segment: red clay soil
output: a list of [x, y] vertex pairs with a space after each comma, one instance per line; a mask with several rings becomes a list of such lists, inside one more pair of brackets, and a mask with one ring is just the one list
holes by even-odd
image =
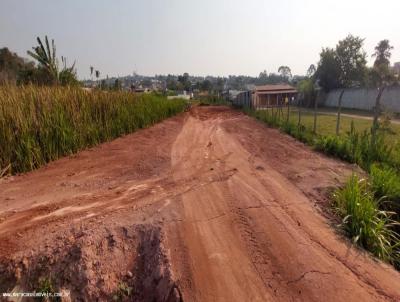
[[308, 147], [238, 112], [225, 107], [196, 107], [190, 111], [151, 127], [53, 163], [33, 172], [0, 180], [0, 292], [28, 292], [42, 289], [44, 280], [49, 280], [54, 291], [65, 293], [64, 301], [108, 301], [112, 299], [123, 301], [400, 301], [400, 274], [390, 266], [374, 259], [367, 253], [353, 246], [337, 229], [327, 213], [327, 194], [344, 181], [355, 167], [314, 152]]

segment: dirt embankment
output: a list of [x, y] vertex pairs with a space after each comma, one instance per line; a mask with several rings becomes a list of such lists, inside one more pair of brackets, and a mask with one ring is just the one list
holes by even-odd
[[313, 152], [306, 146], [240, 113], [224, 107], [197, 107], [191, 111], [144, 130], [56, 162], [36, 171], [0, 181], [0, 292], [24, 292], [42, 289], [44, 279], [57, 291], [68, 292], [72, 301], [107, 300], [146, 301], [400, 301], [399, 273], [354, 247], [331, 226], [326, 214], [326, 193], [345, 179], [354, 167]]

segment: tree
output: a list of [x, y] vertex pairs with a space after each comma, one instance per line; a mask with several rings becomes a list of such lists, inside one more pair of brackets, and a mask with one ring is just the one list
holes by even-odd
[[372, 56], [376, 58], [373, 67], [370, 71], [371, 84], [376, 87], [380, 87], [386, 85], [392, 85], [395, 81], [395, 77], [394, 73], [390, 67], [391, 50], [394, 48], [390, 44], [389, 40], [381, 40], [375, 48], [375, 51]]
[[45, 47], [40, 39], [41, 38], [37, 37], [38, 46], [32, 48], [34, 51], [27, 51], [28, 55], [35, 59], [39, 65], [37, 69], [33, 74], [37, 77], [36, 80], [37, 83], [46, 84], [51, 84], [74, 85], [78, 83], [75, 68], [75, 62], [71, 67], [67, 67], [66, 58], [62, 57], [63, 68], [60, 72], [57, 56], [56, 58], [56, 47], [53, 39], [50, 47], [47, 35], [45, 38]]
[[166, 79], [166, 86], [168, 90], [172, 90], [174, 91], [178, 89], [177, 81], [176, 80], [175, 76], [169, 74]]
[[375, 140], [376, 131], [379, 126], [378, 120], [381, 110], [381, 98], [383, 93], [387, 86], [395, 83], [396, 79], [393, 71], [391, 70], [390, 66], [391, 50], [394, 48], [390, 45], [389, 40], [381, 40], [375, 48], [375, 52], [372, 56], [376, 58], [373, 67], [371, 71], [372, 82], [374, 86], [378, 87], [378, 94], [376, 99], [372, 131], [374, 142]]
[[59, 78], [58, 63], [56, 56], [56, 49], [54, 41], [52, 39], [51, 50], [47, 35], [45, 38], [45, 42], [46, 48], [39, 37], [37, 37], [37, 41], [39, 45], [35, 47], [32, 47], [33, 51], [28, 50], [27, 53], [33, 58], [38, 61], [38, 62], [48, 73], [51, 79], [54, 83], [58, 83]]
[[310, 78], [315, 74], [316, 70], [316, 68], [314, 64], [311, 64], [308, 69], [307, 72], [307, 77]]
[[268, 74], [266, 70], [265, 70], [261, 72], [260, 71], [259, 78], [259, 79], [266, 80], [268, 79]]
[[376, 47], [375, 46], [375, 51], [372, 56], [376, 58], [375, 63], [374, 61], [374, 66], [384, 65], [388, 66], [390, 65], [391, 51], [394, 48], [390, 44], [389, 40], [385, 39], [385, 40], [380, 41]]
[[[367, 77], [366, 54], [362, 48], [364, 39], [349, 34], [345, 39], [339, 41], [334, 50], [329, 48], [323, 49], [320, 55], [320, 60], [318, 64], [318, 68], [315, 75], [319, 85], [326, 91], [337, 88], [347, 88], [354, 86], [358, 86], [365, 83]], [[344, 94], [344, 89], [343, 89], [340, 94], [338, 101], [338, 110], [337, 117], [336, 134], [339, 134], [340, 119], [342, 98]]]
[[365, 83], [367, 73], [366, 60], [366, 54], [362, 48], [364, 39], [350, 35], [349, 34], [346, 38], [338, 42], [335, 49], [327, 48], [323, 49], [320, 55], [320, 59], [315, 76], [319, 81], [320, 86], [326, 91], [337, 88], [343, 88], [355, 86], [358, 86]]
[[212, 84], [210, 80], [207, 79], [205, 80], [201, 83], [200, 88], [203, 91], [210, 91], [212, 88]]
[[292, 76], [291, 69], [287, 66], [280, 66], [278, 69], [278, 71], [281, 75], [286, 81], [290, 80], [290, 79]]
[[90, 66], [90, 74], [92, 80], [94, 69], [94, 67], [92, 66]]
[[339, 76], [339, 85], [342, 87], [346, 87], [359, 86], [365, 82], [366, 74], [366, 54], [362, 48], [364, 39], [349, 34], [346, 38], [338, 42], [335, 52], [335, 59], [340, 71]]
[[23, 83], [27, 79], [29, 74], [33, 74], [35, 67], [33, 62], [28, 61], [23, 58], [16, 55], [18, 54], [11, 52], [7, 47], [0, 49], [0, 84], [3, 83], [14, 84]]
[[298, 83], [297, 87], [300, 94], [301, 101], [302, 105], [309, 107], [313, 105], [316, 96], [316, 92], [314, 88], [314, 84], [312, 80], [313, 79], [308, 78], [303, 80]]
[[[359, 86], [365, 83], [367, 77], [366, 54], [362, 48], [364, 39], [349, 34], [346, 38], [338, 42], [335, 53], [338, 66], [340, 71], [339, 76], [339, 87], [346, 88], [354, 86]], [[336, 135], [339, 135], [340, 123], [342, 100], [345, 90], [343, 89], [339, 95], [337, 116]]]
[[178, 76], [178, 82], [182, 85], [180, 85], [183, 90], [189, 91], [191, 87], [191, 83], [189, 79], [189, 75], [188, 73], [184, 73], [182, 76]]
[[218, 92], [222, 92], [224, 88], [225, 82], [223, 78], [219, 77], [218, 77], [216, 82], [215, 85], [214, 89]]
[[314, 76], [318, 81], [320, 86], [327, 92], [333, 89], [340, 87], [339, 76], [340, 78], [340, 70], [338, 64], [337, 66], [335, 50], [331, 48], [323, 48], [320, 54], [320, 58], [316, 72]]

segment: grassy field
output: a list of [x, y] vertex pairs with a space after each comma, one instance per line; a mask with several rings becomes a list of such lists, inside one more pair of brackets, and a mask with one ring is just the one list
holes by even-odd
[[[340, 130], [340, 134], [343, 135], [350, 131], [352, 120], [354, 123], [354, 127], [357, 132], [361, 132], [365, 130], [369, 131], [372, 125], [372, 120], [365, 119], [366, 113], [359, 118], [350, 117], [341, 115]], [[317, 118], [317, 134], [322, 135], [332, 135], [336, 134], [336, 122], [337, 118], [335, 115], [329, 114], [332, 110], [322, 113], [319, 111]], [[313, 129], [314, 121], [314, 113], [308, 109], [306, 110], [302, 109], [301, 114], [301, 124], [305, 126], [308, 129]], [[400, 142], [400, 124], [391, 123], [387, 137], [392, 143], [396, 143]], [[290, 120], [293, 124], [298, 122], [298, 108], [293, 107], [290, 111]], [[357, 112], [355, 111], [346, 111], [341, 113], [356, 114]], [[283, 117], [286, 118], [287, 112], [286, 107], [283, 111]], [[268, 108], [268, 114], [272, 114], [272, 110]], [[275, 108], [273, 112], [277, 112]], [[266, 112], [267, 110], [261, 110]]]
[[173, 100], [168, 100], [164, 97], [151, 94], [135, 95], [129, 92], [115, 91], [96, 91], [88, 92], [78, 88], [25, 86], [27, 87], [0, 86], [0, 174], [22, 172], [34, 169], [48, 162], [83, 149], [151, 125], [184, 110], [186, 106], [186, 101], [177, 99]]

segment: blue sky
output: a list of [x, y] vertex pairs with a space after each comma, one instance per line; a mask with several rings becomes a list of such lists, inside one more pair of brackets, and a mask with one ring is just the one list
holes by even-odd
[[102, 75], [119, 76], [130, 74], [134, 71], [147, 75], [188, 72], [197, 75], [224, 75], [235, 74], [258, 75], [260, 71], [276, 72], [280, 65], [288, 65], [294, 74], [304, 74], [311, 63], [317, 63], [321, 47], [332, 46], [349, 33], [366, 38], [364, 47], [370, 57], [374, 47], [380, 39], [389, 39], [394, 47], [392, 62], [400, 61], [400, 1], [396, 0], [323, 0], [263, 0], [197, 0], [1, 0], [0, 21], [0, 47], [6, 46], [20, 55], [26, 56], [26, 51], [36, 44], [35, 37], [47, 35], [56, 40], [58, 56], [65, 55], [71, 63], [76, 59], [79, 78], [89, 78], [89, 66], [93, 65]]

